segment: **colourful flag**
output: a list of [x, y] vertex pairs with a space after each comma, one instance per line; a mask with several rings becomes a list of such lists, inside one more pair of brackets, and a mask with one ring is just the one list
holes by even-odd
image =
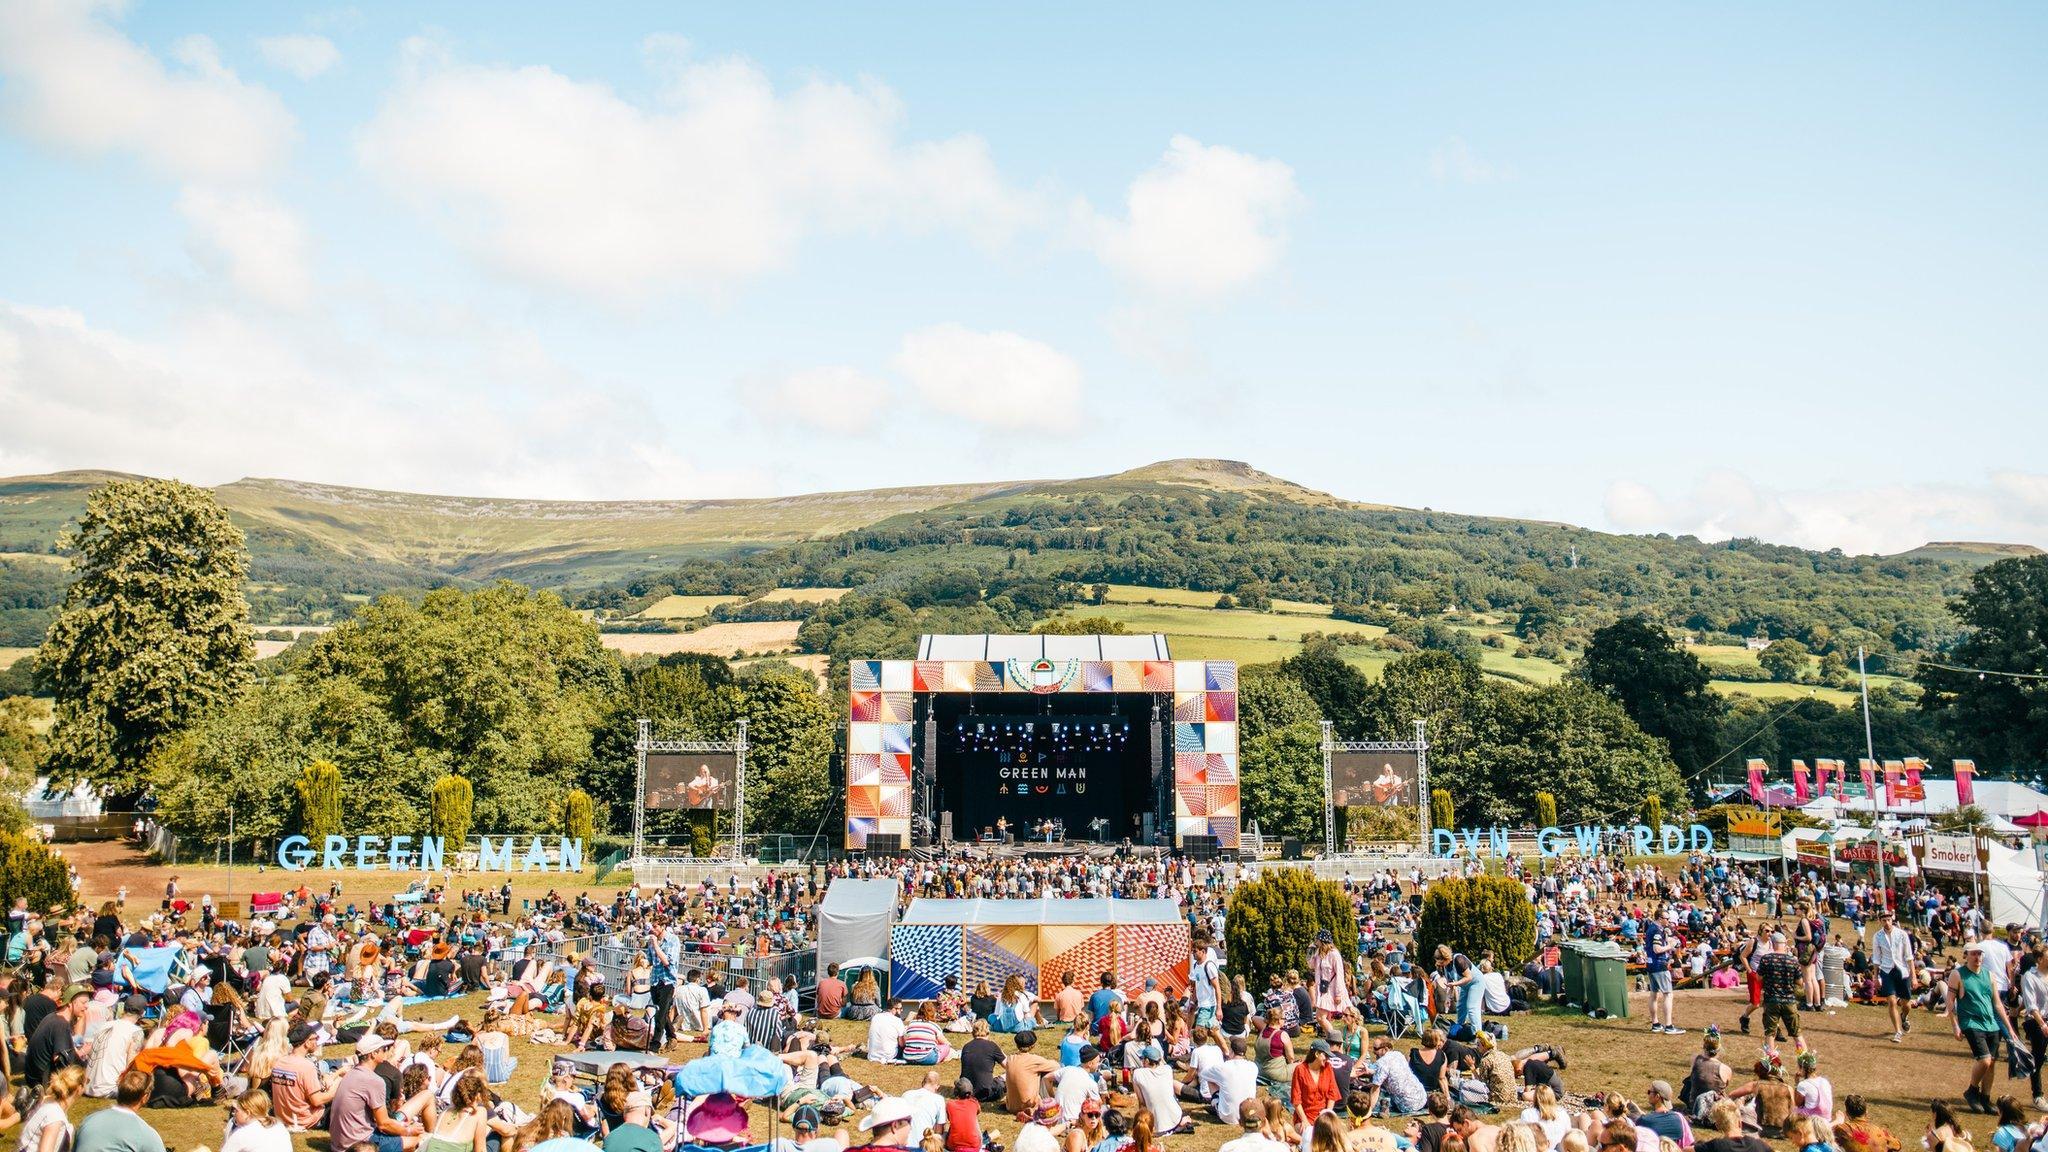
[[1792, 771], [1795, 787], [1795, 799], [1800, 804], [1806, 804], [1811, 798], [1809, 783], [1809, 768], [1805, 760], [1795, 759], [1792, 763]]
[[1891, 808], [1899, 805], [1900, 799], [1898, 792], [1902, 773], [1902, 764], [1898, 761], [1884, 761], [1883, 766], [1885, 793], [1885, 808]]
[[1926, 796], [1922, 778], [1925, 762], [1921, 758], [1907, 757], [1904, 762], [1904, 782], [1900, 790], [1900, 798], [1907, 803], [1924, 803]]
[[1877, 765], [1876, 761], [1865, 758], [1859, 758], [1859, 768], [1864, 795], [1871, 798], [1874, 805], [1876, 794], [1876, 777]]
[[1765, 760], [1752, 758], [1747, 761], [1748, 785], [1751, 799], [1758, 804], [1766, 803], [1764, 778], [1767, 767]]
[[1974, 804], [1974, 764], [1972, 760], [1956, 759], [1954, 763], [1955, 782], [1958, 807]]

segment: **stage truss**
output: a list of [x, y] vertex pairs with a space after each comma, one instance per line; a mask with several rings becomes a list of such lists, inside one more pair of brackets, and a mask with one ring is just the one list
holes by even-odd
[[1416, 755], [1416, 805], [1418, 849], [1426, 854], [1430, 835], [1430, 794], [1427, 757], [1428, 746], [1425, 735], [1425, 721], [1418, 719], [1415, 723], [1415, 739], [1411, 742], [1347, 742], [1333, 740], [1333, 723], [1322, 721], [1322, 737], [1325, 833], [1324, 855], [1326, 859], [1336, 857], [1339, 842], [1333, 797], [1332, 756], [1336, 753], [1402, 752]]
[[653, 739], [651, 721], [643, 718], [637, 721], [635, 796], [632, 859], [645, 859], [644, 840], [645, 798], [647, 758], [650, 753], [731, 753], [735, 755], [735, 788], [732, 824], [732, 839], [726, 850], [732, 860], [743, 860], [746, 784], [747, 720], [743, 718], [736, 722], [734, 740], [722, 742], [657, 741]]

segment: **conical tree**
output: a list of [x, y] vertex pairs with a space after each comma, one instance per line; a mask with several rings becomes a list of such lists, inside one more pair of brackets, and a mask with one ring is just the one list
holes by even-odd
[[1455, 827], [1455, 807], [1453, 798], [1450, 792], [1444, 789], [1434, 789], [1431, 794], [1430, 808], [1433, 828], [1448, 829]]
[[323, 760], [315, 760], [305, 768], [297, 785], [300, 802], [302, 834], [317, 844], [327, 836], [342, 834], [342, 785], [340, 771], [333, 763]]
[[473, 820], [473, 787], [466, 777], [449, 773], [435, 782], [430, 794], [430, 832], [458, 851], [465, 841]]
[[588, 793], [580, 789], [568, 792], [563, 801], [563, 835], [572, 840], [590, 840], [593, 834], [593, 807], [592, 800]]
[[1537, 828], [1555, 827], [1559, 823], [1555, 796], [1548, 792], [1538, 792], [1535, 798]]

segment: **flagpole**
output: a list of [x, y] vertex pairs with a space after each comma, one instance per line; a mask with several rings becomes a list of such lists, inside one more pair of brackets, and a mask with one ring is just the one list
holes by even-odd
[[[1876, 860], [1882, 910], [1892, 908], [1892, 894], [1887, 883], [1884, 853], [1884, 836], [1874, 785], [1871, 789], [1871, 801], [1873, 817], [1873, 830], [1876, 840]], [[1867, 672], [1864, 647], [1859, 644], [1858, 661], [1863, 716], [1866, 735], [1866, 757], [1872, 764], [1876, 764], [1868, 690]]]

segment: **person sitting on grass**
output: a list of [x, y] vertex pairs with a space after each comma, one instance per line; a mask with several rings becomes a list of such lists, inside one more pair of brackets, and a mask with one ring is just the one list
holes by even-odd
[[1834, 1144], [1844, 1152], [1898, 1152], [1901, 1146], [1899, 1139], [1887, 1129], [1868, 1117], [1866, 1100], [1859, 1094], [1852, 1093], [1842, 1097], [1832, 1130]]
[[1426, 1092], [1405, 1058], [1393, 1052], [1391, 1041], [1385, 1036], [1374, 1037], [1372, 1048], [1373, 1054], [1369, 1073], [1372, 1104], [1370, 1115], [1413, 1115], [1423, 1111], [1426, 1101]]
[[1222, 1144], [1217, 1152], [1295, 1152], [1293, 1146], [1284, 1144], [1267, 1134], [1265, 1130], [1265, 1100], [1254, 1098], [1244, 1102], [1238, 1109], [1238, 1121], [1242, 1134]]
[[588, 987], [586, 995], [577, 1001], [574, 1007], [571, 1026], [565, 1040], [572, 1049], [597, 1049], [610, 1047], [610, 1028], [612, 1012], [603, 983], [594, 983]]

